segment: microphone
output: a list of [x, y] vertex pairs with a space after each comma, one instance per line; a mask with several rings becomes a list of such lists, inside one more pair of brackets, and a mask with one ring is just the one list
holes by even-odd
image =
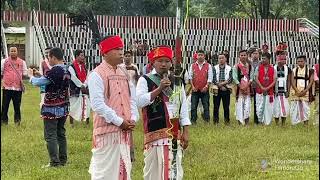
[[[165, 88], [161, 91], [168, 97], [170, 97], [172, 95], [173, 91], [171, 87], [169, 86]], [[164, 74], [163, 72], [163, 79], [169, 79], [168, 74], [166, 71]]]

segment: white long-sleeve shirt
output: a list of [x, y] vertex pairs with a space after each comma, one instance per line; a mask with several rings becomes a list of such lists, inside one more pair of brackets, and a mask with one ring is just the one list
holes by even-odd
[[[213, 74], [212, 67], [209, 63], [208, 74], [208, 78], [207, 82], [210, 83], [211, 83], [213, 79]], [[189, 69], [189, 80], [192, 80], [193, 78], [193, 74], [192, 63]], [[197, 60], [196, 62], [199, 66], [200, 71], [201, 70], [203, 66], [206, 62], [205, 60], [203, 63], [200, 64]]]
[[86, 81], [83, 83], [79, 80], [73, 67], [71, 66], [69, 66], [68, 71], [70, 72], [71, 76], [71, 81], [73, 81], [73, 82], [77, 87], [81, 88], [82, 86], [87, 87], [87, 78]]
[[[136, 89], [137, 95], [137, 106], [140, 108], [142, 108], [149, 105], [153, 103], [153, 101], [151, 101], [151, 92], [148, 92], [148, 87], [146, 79], [144, 77], [140, 77], [138, 81]], [[182, 101], [180, 115], [180, 125], [182, 126], [191, 125], [186, 98], [186, 94], [184, 88], [182, 88]], [[154, 68], [151, 73], [154, 74], [156, 74], [156, 72]]]
[[[28, 72], [26, 63], [24, 60], [23, 63], [23, 76], [27, 76], [28, 75], [27, 70]], [[2, 59], [1, 62], [1, 75], [3, 75], [4, 71], [4, 66], [6, 59]]]
[[[90, 93], [90, 98], [91, 106], [92, 110], [96, 112], [99, 116], [104, 118], [105, 119], [107, 123], [112, 123], [117, 126], [120, 126], [123, 122], [123, 118], [117, 115], [117, 113], [110, 107], [105, 103], [105, 94], [104, 96], [105, 87], [102, 79], [98, 73], [93, 71], [89, 76], [88, 79], [88, 85]], [[130, 83], [129, 83], [131, 94], [130, 102], [131, 112], [131, 120], [133, 120], [137, 122], [139, 118], [139, 114], [136, 103], [136, 98], [134, 86]]]

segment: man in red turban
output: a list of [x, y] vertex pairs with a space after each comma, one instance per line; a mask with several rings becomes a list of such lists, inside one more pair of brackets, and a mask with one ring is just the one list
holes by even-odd
[[92, 157], [89, 171], [91, 175], [91, 179], [125, 180], [130, 179], [131, 167], [130, 146], [132, 145], [131, 138], [132, 133], [131, 132], [134, 127], [139, 115], [135, 102], [135, 92], [133, 84], [129, 81], [126, 70], [119, 65], [123, 62], [124, 53], [123, 48], [124, 45], [122, 39], [118, 36], [109, 36], [102, 40], [99, 44], [100, 49], [103, 60], [101, 64], [93, 70], [88, 79], [88, 83], [91, 105], [93, 112], [93, 144]]

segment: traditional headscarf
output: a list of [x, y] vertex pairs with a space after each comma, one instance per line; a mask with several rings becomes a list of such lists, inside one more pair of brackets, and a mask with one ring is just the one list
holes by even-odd
[[109, 37], [108, 37], [103, 40], [99, 43], [99, 47], [102, 55], [107, 53], [112, 50], [118, 48], [123, 48], [124, 46], [124, 44], [120, 36], [111, 36]]
[[148, 60], [152, 63], [154, 63], [156, 59], [163, 57], [165, 57], [169, 58], [172, 63], [173, 53], [173, 52], [171, 48], [167, 46], [159, 46], [155, 48], [154, 48], [147, 54]]

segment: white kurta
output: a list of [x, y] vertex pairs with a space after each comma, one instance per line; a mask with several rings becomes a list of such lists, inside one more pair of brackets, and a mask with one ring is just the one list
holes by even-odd
[[[173, 158], [173, 151], [168, 150], [171, 146], [171, 141], [167, 138], [163, 139], [160, 139], [150, 143], [150, 146], [144, 150], [144, 159], [145, 165], [143, 170], [144, 174], [144, 180], [164, 180], [165, 176], [169, 177], [174, 177], [178, 180], [182, 180], [183, 176], [182, 159], [182, 148], [178, 140], [178, 147], [176, 157], [176, 164], [167, 164], [169, 167], [169, 172], [165, 171], [166, 160], [171, 158]], [[146, 79], [144, 77], [140, 77], [138, 81], [136, 90], [137, 96], [137, 106], [141, 108], [153, 103], [153, 101], [150, 101], [151, 97], [151, 92], [148, 92], [148, 88]], [[186, 98], [185, 92], [183, 87], [181, 90], [182, 101], [180, 113], [180, 119], [179, 121], [181, 126], [191, 125]], [[155, 74], [156, 72], [154, 69], [151, 73]], [[170, 107], [168, 110], [170, 115]]]
[[[258, 121], [263, 124], [265, 125], [269, 125], [271, 123], [273, 116], [273, 101], [274, 100], [270, 101], [270, 96], [268, 95], [264, 96], [263, 94], [256, 94], [256, 107], [257, 105], [256, 112], [258, 117]], [[272, 97], [271, 97], [272, 99], [274, 98]]]
[[289, 115], [290, 111], [289, 106], [290, 108], [288, 98], [284, 97], [286, 96], [278, 95], [280, 96], [274, 96], [275, 100], [274, 98], [273, 111], [273, 115], [275, 118], [286, 117]]
[[248, 119], [250, 117], [251, 109], [251, 104], [250, 95], [246, 96], [240, 95], [239, 96], [236, 102], [236, 112], [235, 110], [236, 119], [241, 122], [241, 124], [245, 125], [245, 119]]
[[[80, 90], [80, 92], [79, 97], [73, 96], [72, 95], [69, 99], [70, 103], [70, 110], [69, 115], [74, 119], [78, 121], [81, 121], [86, 119], [90, 117], [90, 103], [89, 96], [85, 94], [82, 94]], [[87, 80], [83, 83], [77, 78], [75, 70], [70, 66], [69, 65], [69, 69], [68, 69], [71, 75], [71, 79], [77, 87], [79, 87], [83, 86], [87, 87]]]

